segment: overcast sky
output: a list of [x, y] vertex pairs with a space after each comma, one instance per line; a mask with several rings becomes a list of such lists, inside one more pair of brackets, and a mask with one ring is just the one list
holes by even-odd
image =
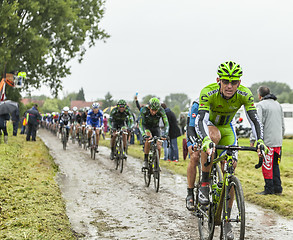
[[[109, 91], [115, 100], [122, 98], [128, 100], [134, 99], [135, 92], [139, 92], [139, 99], [149, 94], [154, 94], [162, 99], [171, 93], [186, 93], [190, 98], [195, 99], [203, 87], [215, 81], [217, 68], [220, 63], [228, 60], [232, 60], [240, 64], [243, 69], [242, 85], [250, 87], [253, 83], [261, 81], [275, 81], [287, 83], [293, 90], [293, 81], [291, 71], [293, 71], [293, 0], [248, 0], [244, 1], [230, 0], [212, 0], [206, 1], [185, 0], [107, 0], [105, 16], [101, 23], [102, 27], [112, 36], [105, 43], [99, 42], [87, 51], [84, 60], [80, 65], [75, 59], [70, 63], [72, 67], [72, 75], [63, 80], [64, 92], [76, 92], [83, 87], [87, 101], [103, 98]], [[32, 92], [32, 94], [44, 93], [49, 95], [49, 90], [45, 90]]]

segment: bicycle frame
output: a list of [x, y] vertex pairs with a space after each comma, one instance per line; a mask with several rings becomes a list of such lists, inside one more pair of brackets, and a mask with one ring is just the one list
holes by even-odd
[[[218, 145], [214, 148], [221, 150], [227, 150], [226, 154], [213, 160], [213, 164], [216, 164], [222, 161], [226, 161], [224, 167], [223, 185], [217, 206], [218, 206], [216, 210], [215, 217], [215, 224], [220, 226], [221, 222], [221, 216], [225, 194], [226, 191], [229, 184], [229, 179], [233, 174], [234, 176], [234, 171], [232, 155], [232, 151], [236, 150], [249, 151], [257, 151], [256, 147], [235, 146], [224, 146]], [[224, 218], [228, 221], [228, 214], [226, 210]], [[224, 208], [227, 209], [227, 207]]]
[[145, 140], [148, 141], [150, 144], [150, 151], [149, 158], [148, 169], [143, 169], [144, 175], [145, 185], [148, 187], [150, 183], [151, 179], [151, 175], [153, 175], [154, 179], [154, 186], [157, 193], [159, 191], [160, 177], [160, 170], [159, 155], [158, 151], [157, 142], [163, 142], [163, 141], [160, 136], [159, 138], [155, 136], [150, 139]]
[[115, 156], [115, 161], [116, 165], [115, 169], [117, 170], [120, 165], [120, 173], [122, 173], [123, 169], [123, 164], [125, 155], [123, 139], [123, 135], [128, 135], [128, 132], [126, 130], [122, 129], [118, 129], [116, 132], [116, 136], [117, 136], [115, 140], [115, 152], [114, 150]]

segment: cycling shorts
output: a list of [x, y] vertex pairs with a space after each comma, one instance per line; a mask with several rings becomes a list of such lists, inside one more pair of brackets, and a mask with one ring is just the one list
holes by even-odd
[[119, 123], [116, 122], [112, 123], [112, 128], [117, 129], [122, 129], [124, 126], [124, 128], [127, 127], [124, 123]]
[[[221, 139], [218, 144], [219, 145], [232, 145], [234, 146], [238, 144], [237, 141], [237, 139], [235, 125], [233, 122], [227, 125], [222, 125], [216, 126], [219, 130], [221, 134]], [[226, 154], [226, 150], [217, 150], [217, 155], [220, 156]], [[238, 151], [233, 151], [232, 154], [234, 160], [237, 160], [238, 158]]]
[[159, 127], [154, 128], [150, 128], [146, 127], [145, 130], [145, 131], [148, 130], [151, 132], [153, 138], [155, 136], [160, 137], [161, 136], [161, 132]]

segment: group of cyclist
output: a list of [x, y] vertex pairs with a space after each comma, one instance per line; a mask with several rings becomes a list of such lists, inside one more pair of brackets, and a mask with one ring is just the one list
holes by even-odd
[[[205, 205], [209, 204], [209, 173], [211, 166], [206, 164], [209, 155], [213, 160], [215, 144], [224, 145], [237, 145], [234, 116], [241, 106], [244, 106], [254, 134], [257, 140], [258, 155], [261, 156], [261, 145], [267, 153], [267, 148], [263, 141], [263, 127], [258, 117], [252, 93], [248, 88], [241, 85], [241, 77], [243, 74], [241, 66], [233, 61], [228, 61], [219, 65], [217, 72], [218, 76], [215, 82], [203, 88], [198, 99], [195, 100], [190, 108], [188, 116], [186, 137], [188, 141], [187, 143], [190, 160], [187, 171], [187, 180], [188, 184], [186, 202], [186, 206], [188, 210], [194, 210], [194, 187], [196, 175], [196, 171], [201, 155], [201, 171], [202, 181], [199, 191], [198, 197], [200, 205]], [[161, 137], [166, 139], [169, 131], [169, 123], [165, 112], [160, 103], [159, 98], [151, 98], [148, 104], [140, 109], [140, 114], [138, 119], [139, 129], [143, 138], [147, 139], [153, 136]], [[110, 158], [113, 159], [114, 155], [114, 148], [117, 129], [123, 129], [128, 132], [133, 128], [134, 122], [133, 114], [124, 100], [119, 100], [116, 107], [111, 111], [108, 123], [111, 130], [111, 151]], [[65, 107], [58, 120], [61, 125], [63, 124], [67, 125], [69, 122], [76, 121], [80, 124], [85, 121], [87, 126], [103, 127], [103, 113], [99, 108], [99, 103], [94, 103], [88, 112], [84, 111], [84, 116], [77, 117], [77, 114], [68, 114], [69, 108]], [[147, 168], [150, 146], [149, 141], [144, 141], [144, 160], [142, 168]], [[237, 151], [233, 151], [233, 167], [236, 168], [237, 164]], [[164, 124], [164, 128], [162, 132], [158, 124], [161, 118]], [[230, 237], [227, 239], [233, 239], [233, 233], [230, 224]], [[217, 151], [218, 156], [225, 154], [225, 151]], [[123, 140], [126, 147], [126, 135], [125, 135]], [[158, 144], [159, 153], [161, 148], [160, 144]], [[97, 137], [100, 133], [97, 129]], [[73, 113], [77, 110], [73, 108]], [[228, 217], [230, 215], [228, 207]]]

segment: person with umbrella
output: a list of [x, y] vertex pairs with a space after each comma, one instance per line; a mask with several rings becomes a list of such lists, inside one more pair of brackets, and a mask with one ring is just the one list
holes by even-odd
[[26, 141], [30, 141], [30, 137], [32, 137], [32, 141], [36, 141], [36, 134], [38, 123], [41, 118], [41, 114], [40, 116], [38, 109], [38, 105], [36, 103], [31, 109], [27, 110], [26, 114], [27, 113], [29, 114], [27, 126], [28, 126], [27, 134], [26, 139]]
[[3, 131], [4, 137], [4, 143], [6, 143], [7, 145], [8, 141], [8, 134], [6, 124], [7, 120], [11, 119], [10, 118], [9, 114], [7, 113], [3, 114], [1, 114], [0, 117], [0, 142], [1, 144], [2, 133]]
[[18, 110], [18, 103], [14, 102], [10, 100], [6, 100], [8, 101], [4, 101], [0, 102], [0, 134], [1, 136], [3, 131], [4, 135], [4, 142], [7, 143], [8, 139], [8, 134], [6, 126], [7, 119], [8, 121], [10, 118], [9, 114], [13, 112]]

